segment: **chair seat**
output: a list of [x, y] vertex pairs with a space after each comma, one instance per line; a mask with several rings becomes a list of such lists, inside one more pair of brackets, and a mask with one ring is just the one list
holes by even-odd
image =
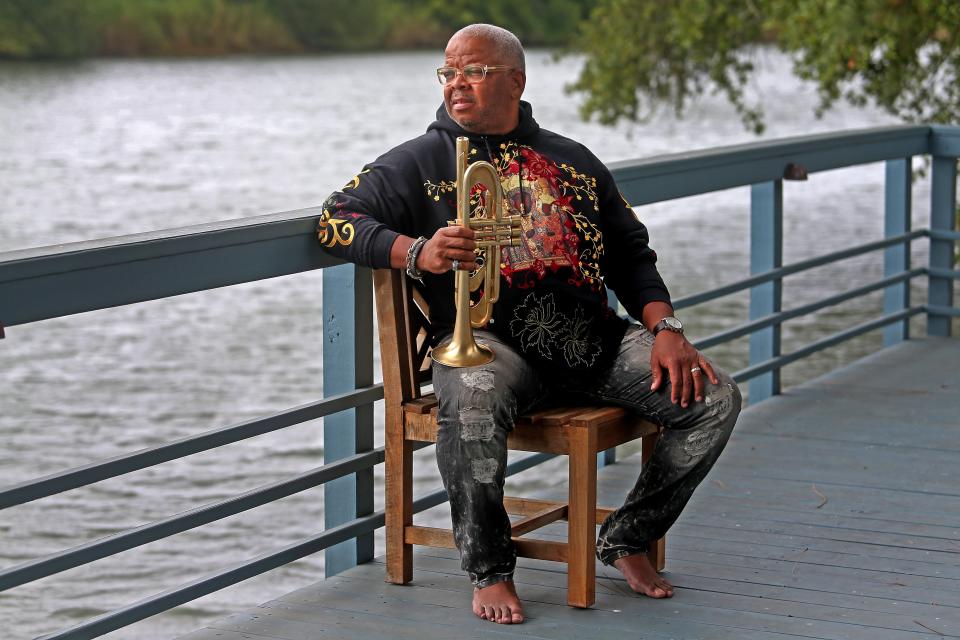
[[[566, 454], [570, 453], [570, 430], [575, 429], [588, 429], [596, 432], [594, 454], [641, 437], [656, 435], [659, 427], [648, 421], [635, 417], [623, 408], [612, 406], [586, 405], [552, 407], [523, 414], [516, 420], [514, 428], [508, 435], [507, 446], [512, 450]], [[434, 393], [403, 403], [405, 430], [404, 436], [407, 440], [425, 442], [436, 442], [438, 426], [436, 421], [437, 401]]]

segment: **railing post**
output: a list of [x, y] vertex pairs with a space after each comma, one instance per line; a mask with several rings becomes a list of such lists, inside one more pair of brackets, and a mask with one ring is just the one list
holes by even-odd
[[[912, 168], [912, 158], [906, 158], [886, 161], [885, 184], [885, 209], [884, 230], [885, 238], [907, 233], [911, 230], [912, 200], [911, 196]], [[908, 240], [902, 244], [886, 248], [884, 252], [884, 277], [893, 276], [908, 270], [911, 264], [911, 246]], [[910, 307], [910, 282], [906, 281], [887, 287], [884, 292], [884, 314], [890, 314]], [[884, 327], [884, 345], [890, 346], [909, 338], [909, 319]]]
[[[597, 453], [597, 466], [599, 468], [616, 463], [616, 450], [614, 447]], [[618, 299], [615, 293], [608, 288], [607, 291], [607, 301], [609, 307], [619, 314], [624, 315], [624, 311], [621, 307]]]
[[[350, 391], [356, 388], [373, 384], [373, 336], [372, 273], [369, 269], [348, 265], [341, 265], [323, 270], [323, 387], [325, 396]], [[373, 407], [369, 405], [327, 416], [324, 420], [324, 462], [328, 463], [373, 448]], [[324, 484], [324, 524], [327, 529], [373, 512], [373, 472], [372, 468]], [[325, 573], [328, 577], [373, 558], [373, 534], [369, 533], [325, 549]]]
[[[956, 184], [957, 177], [956, 158], [935, 156], [932, 161], [931, 208], [931, 230], [950, 231], [954, 230], [957, 203]], [[953, 303], [953, 278], [939, 277], [931, 274], [929, 279], [928, 302], [930, 306], [950, 307]], [[929, 265], [930, 269], [952, 269], [954, 257], [954, 241], [947, 239], [932, 239], [930, 244]], [[927, 333], [931, 336], [951, 336], [951, 317], [927, 315]]]
[[[751, 185], [751, 240], [750, 273], [756, 275], [782, 266], [782, 180]], [[751, 287], [749, 317], [753, 320], [781, 311], [782, 291], [782, 282], [779, 278], [769, 282]], [[779, 324], [750, 334], [749, 363], [753, 365], [780, 355], [781, 347], [781, 329]], [[780, 393], [780, 371], [777, 369], [750, 380], [749, 401], [753, 404]]]

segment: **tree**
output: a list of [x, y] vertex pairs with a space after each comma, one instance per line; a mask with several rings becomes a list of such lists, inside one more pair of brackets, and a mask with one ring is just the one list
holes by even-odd
[[960, 121], [960, 0], [678, 0], [663, 3], [652, 0], [600, 0], [579, 33], [578, 48], [586, 54], [587, 61], [577, 81], [568, 89], [586, 94], [581, 115], [610, 125], [620, 120], [644, 121], [660, 105], [669, 104], [681, 116], [688, 102], [709, 90], [719, 91], [733, 104], [747, 128], [759, 134], [763, 129], [763, 107], [746, 103], [743, 91], [754, 69], [750, 53], [758, 43], [772, 42], [792, 57], [794, 74], [816, 83], [820, 99], [818, 116], [841, 99], [857, 105], [873, 104], [907, 122], [951, 123]]
[[31, 2], [27, 0], [0, 0], [0, 58], [69, 58], [88, 54], [92, 46], [90, 35], [95, 17], [86, 5], [80, 0], [47, 0], [43, 2]]

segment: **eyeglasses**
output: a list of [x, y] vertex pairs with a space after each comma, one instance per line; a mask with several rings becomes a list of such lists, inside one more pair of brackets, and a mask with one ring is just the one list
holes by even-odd
[[512, 67], [500, 65], [467, 65], [461, 69], [451, 67], [442, 67], [437, 69], [437, 75], [439, 82], [443, 85], [453, 82], [459, 74], [462, 74], [465, 80], [469, 83], [473, 84], [478, 83], [484, 80], [488, 72], [493, 71], [513, 69]]

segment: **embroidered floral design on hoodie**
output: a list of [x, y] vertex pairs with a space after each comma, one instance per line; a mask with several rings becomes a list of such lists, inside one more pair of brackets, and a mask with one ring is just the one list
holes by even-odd
[[[565, 163], [558, 165], [530, 147], [511, 141], [499, 145], [500, 155], [492, 162], [501, 178], [506, 212], [512, 215], [526, 213], [521, 220], [523, 232], [520, 246], [503, 248], [501, 272], [508, 284], [520, 288], [530, 288], [545, 277], [548, 271], [555, 272], [562, 268], [571, 268], [570, 284], [600, 287], [600, 261], [603, 254], [603, 245], [600, 230], [595, 223], [573, 206], [573, 201], [589, 201], [594, 212], [599, 212], [596, 191], [596, 178], [579, 172], [572, 166]], [[438, 201], [441, 195], [455, 191], [455, 183], [441, 180], [425, 182], [424, 187], [428, 196]], [[471, 192], [472, 217], [486, 217], [486, 203], [476, 187]], [[475, 160], [477, 148], [471, 148], [470, 154]]]

